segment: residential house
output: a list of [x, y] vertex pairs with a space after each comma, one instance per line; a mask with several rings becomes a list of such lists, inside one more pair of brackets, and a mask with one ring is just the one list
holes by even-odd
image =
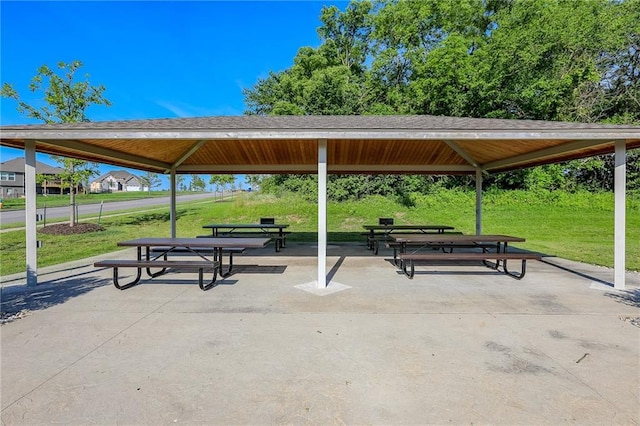
[[147, 191], [148, 187], [144, 183], [141, 178], [125, 170], [115, 170], [104, 174], [90, 184], [90, 192], [119, 192], [142, 191]]
[[[25, 158], [16, 158], [0, 163], [0, 199], [17, 198], [25, 196]], [[61, 168], [55, 167], [36, 161], [36, 169], [37, 181], [36, 190], [37, 194], [57, 194], [68, 193], [69, 188], [63, 188], [63, 183], [59, 176], [65, 171]]]

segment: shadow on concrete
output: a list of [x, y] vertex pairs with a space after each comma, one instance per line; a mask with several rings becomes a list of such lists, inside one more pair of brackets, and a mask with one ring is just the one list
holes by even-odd
[[610, 298], [620, 303], [637, 308], [640, 308], [640, 289], [635, 289], [631, 290], [623, 290], [619, 292], [615, 293], [611, 292], [605, 293], [605, 296]]
[[613, 288], [614, 284], [613, 283], [587, 274], [583, 272], [577, 271], [568, 267], [560, 265], [554, 262], [545, 260], [544, 257], [556, 257], [554, 256], [541, 254], [544, 258], [540, 261], [546, 264], [557, 268], [562, 270], [573, 274], [590, 280]]
[[234, 264], [233, 269], [231, 275], [238, 273], [247, 274], [282, 274], [286, 271], [287, 265], [268, 265], [246, 264]]
[[327, 282], [331, 282], [336, 274], [340, 267], [343, 263], [345, 259], [345, 256], [341, 256], [331, 269], [327, 275]]
[[[94, 289], [100, 287], [110, 284], [110, 280], [92, 277], [86, 277], [81, 280], [75, 279], [77, 276], [86, 274], [78, 274], [75, 276], [68, 276], [62, 279], [47, 282], [36, 287], [28, 287], [25, 285], [14, 286], [2, 288], [0, 292], [1, 297], [0, 308], [0, 312], [9, 314], [27, 310], [32, 311], [45, 309], [65, 302], [73, 298], [89, 292]], [[94, 274], [92, 270], [89, 274]]]

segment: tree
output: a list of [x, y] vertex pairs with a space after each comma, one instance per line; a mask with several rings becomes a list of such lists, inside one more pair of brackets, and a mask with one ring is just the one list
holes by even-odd
[[[215, 186], [214, 195], [214, 201], [215, 199], [215, 194], [219, 192], [220, 192], [220, 188], [223, 182], [223, 179], [224, 175], [211, 175], [210, 178], [209, 182], [210, 184]], [[222, 195], [221, 198], [222, 200]]]
[[235, 188], [235, 179], [236, 181], [235, 175], [224, 175], [223, 182], [223, 188], [226, 188], [228, 184], [231, 192], [231, 196], [233, 199], [233, 195]]
[[200, 176], [196, 174], [192, 174], [191, 177], [191, 190], [194, 191], [204, 191], [206, 185], [204, 181]]
[[[289, 114], [424, 114], [487, 118], [530, 119], [628, 124], [640, 123], [640, 1], [544, 0], [515, 1], [511, 0], [424, 0], [420, 1], [380, 0], [375, 2], [352, 1], [343, 12], [334, 6], [323, 8], [318, 32], [322, 43], [318, 48], [304, 47], [299, 49], [290, 68], [268, 76], [244, 91], [248, 114], [280, 115]], [[499, 188], [609, 188], [610, 173], [601, 171], [608, 159], [597, 158], [563, 164], [563, 174], [552, 168], [538, 170], [528, 169], [492, 179]], [[356, 179], [349, 179], [350, 197], [366, 193]], [[385, 188], [386, 177], [367, 178], [369, 187]], [[291, 187], [304, 185], [304, 177], [289, 175]], [[339, 185], [332, 185], [339, 177], [330, 174], [328, 185], [338, 191]], [[403, 176], [399, 187], [411, 188], [413, 183]], [[637, 180], [632, 172], [628, 187], [634, 190]], [[267, 187], [272, 188], [277, 179], [270, 177]], [[459, 180], [447, 179], [448, 185]], [[348, 196], [341, 191], [338, 198]]]
[[[49, 123], [58, 123], [85, 122], [90, 121], [86, 115], [87, 108], [92, 105], [100, 105], [111, 106], [110, 101], [103, 97], [104, 86], [91, 86], [88, 78], [90, 74], [85, 74], [86, 81], [74, 81], [75, 73], [83, 64], [79, 61], [75, 61], [69, 64], [60, 61], [57, 66], [59, 70], [64, 71], [64, 75], [59, 75], [46, 65], [41, 66], [32, 80], [29, 89], [33, 92], [42, 91], [44, 95], [45, 105], [39, 107], [35, 107], [21, 100], [20, 96], [11, 84], [7, 83], [3, 85], [1, 93], [3, 97], [12, 98], [18, 102], [18, 111], [30, 117]], [[45, 81], [49, 82], [45, 87]]]
[[51, 175], [47, 174], [37, 174], [36, 177], [36, 183], [41, 185], [43, 189], [43, 195], [48, 195], [48, 183], [55, 178]]
[[247, 174], [249, 175], [245, 175], [245, 181], [249, 186], [250, 190], [254, 190], [258, 189], [261, 185], [262, 181], [269, 175], [255, 174]]
[[141, 182], [142, 180], [143, 185], [147, 187], [147, 191], [150, 192], [152, 188], [160, 185], [161, 184], [161, 180], [157, 173], [150, 172], [146, 172], [141, 176], [140, 177]]
[[181, 191], [185, 191], [186, 189], [185, 183], [185, 179], [184, 175], [181, 175], [177, 174], [176, 177], [176, 188]]
[[[83, 122], [89, 121], [86, 112], [87, 108], [93, 105], [101, 105], [108, 106], [112, 104], [103, 96], [104, 86], [91, 86], [86, 73], [84, 81], [75, 81], [75, 72], [82, 67], [82, 62], [75, 61], [69, 64], [60, 61], [57, 65], [60, 75], [46, 65], [41, 66], [31, 81], [29, 88], [32, 92], [43, 92], [45, 105], [39, 106], [33, 106], [23, 101], [18, 93], [11, 84], [5, 83], [1, 88], [0, 96], [13, 99], [18, 102], [18, 111], [30, 118], [41, 120], [47, 123], [60, 123]], [[60, 177], [70, 186], [70, 226], [74, 226], [76, 222], [75, 205], [75, 195], [78, 184], [86, 181], [92, 176], [98, 174], [97, 164], [79, 160], [60, 157], [54, 157], [65, 171]]]
[[74, 226], [77, 222], [75, 203], [75, 198], [79, 184], [83, 184], [86, 188], [86, 184], [91, 177], [99, 174], [99, 169], [97, 163], [57, 156], [53, 156], [54, 160], [59, 163], [61, 167], [64, 171], [59, 175], [64, 188], [67, 186], [70, 188], [70, 226]]

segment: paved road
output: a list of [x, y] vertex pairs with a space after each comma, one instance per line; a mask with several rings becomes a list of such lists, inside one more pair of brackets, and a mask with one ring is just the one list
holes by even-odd
[[[150, 198], [134, 200], [114, 202], [104, 202], [102, 210], [102, 214], [122, 210], [160, 206], [169, 206], [170, 201], [170, 197], [160, 197], [156, 198]], [[25, 210], [0, 210], [0, 224], [25, 223]], [[46, 217], [47, 221], [56, 219], [69, 217], [69, 206], [64, 207], [46, 208]], [[100, 211], [100, 203], [81, 205], [78, 208], [79, 215], [95, 214], [96, 216]], [[193, 200], [212, 198], [214, 194], [206, 193], [204, 194], [182, 195], [177, 197], [177, 203]], [[44, 214], [44, 209], [38, 208], [38, 214]]]

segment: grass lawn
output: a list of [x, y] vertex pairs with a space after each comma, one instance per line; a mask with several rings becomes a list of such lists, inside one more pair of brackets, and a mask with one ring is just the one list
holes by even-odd
[[[614, 223], [613, 194], [573, 194], [557, 193], [537, 194], [516, 191], [484, 195], [483, 232], [514, 235], [526, 238], [527, 242], [516, 246], [542, 253], [609, 267], [613, 267]], [[473, 192], [441, 191], [432, 195], [414, 197], [414, 206], [406, 207], [383, 197], [372, 197], [356, 202], [328, 203], [328, 223], [329, 241], [364, 241], [362, 225], [377, 223], [378, 217], [393, 217], [396, 223], [453, 225], [459, 232], [475, 233], [475, 196]], [[316, 241], [317, 205], [295, 196], [276, 197], [252, 193], [244, 193], [229, 201], [180, 203], [178, 207], [177, 232], [178, 237], [190, 237], [208, 233], [201, 227], [208, 223], [234, 223], [257, 222], [260, 217], [275, 217], [278, 223], [290, 223], [290, 241]], [[69, 236], [37, 235], [44, 245], [38, 251], [39, 268], [117, 250], [117, 241], [139, 237], [170, 237], [169, 211], [166, 207], [143, 213], [130, 212], [119, 216], [103, 217], [101, 223], [106, 229], [101, 232]], [[0, 276], [25, 271], [25, 252], [24, 231], [13, 231], [0, 234]], [[627, 199], [627, 250], [626, 265], [629, 270], [640, 270], [640, 199]]]

